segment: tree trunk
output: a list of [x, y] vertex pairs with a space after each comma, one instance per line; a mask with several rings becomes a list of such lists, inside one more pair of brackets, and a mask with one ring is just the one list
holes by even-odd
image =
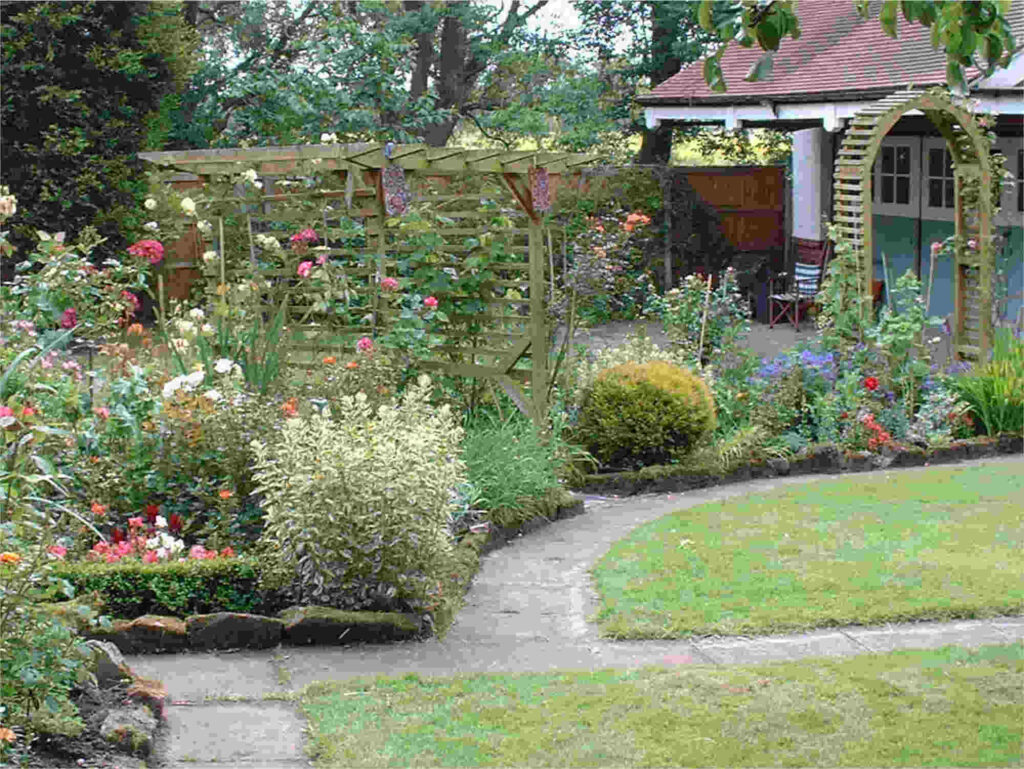
[[[652, 0], [649, 5], [652, 39], [651, 54], [654, 66], [651, 76], [651, 87], [655, 87], [679, 72], [682, 62], [672, 51], [676, 39], [680, 33], [678, 8], [671, 7], [673, 3], [662, 0]], [[655, 129], [643, 128], [641, 148], [637, 158], [637, 163], [667, 165], [671, 157], [673, 130], [671, 126], [662, 125]]]

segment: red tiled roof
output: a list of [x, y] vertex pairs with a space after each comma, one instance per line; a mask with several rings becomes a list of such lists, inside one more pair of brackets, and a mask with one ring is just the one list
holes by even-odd
[[[931, 48], [931, 30], [916, 23], [911, 25], [899, 14], [898, 37], [894, 39], [884, 35], [878, 16], [878, 6], [873, 4], [868, 20], [861, 18], [851, 2], [816, 1], [799, 3], [797, 10], [801, 32], [799, 40], [785, 39], [776, 53], [772, 73], [764, 80], [749, 83], [743, 79], [763, 52], [757, 45], [747, 49], [731, 43], [721, 62], [728, 90], [723, 93], [714, 93], [704, 81], [702, 61], [687, 66], [639, 100], [646, 104], [703, 104], [748, 102], [768, 98], [777, 101], [803, 101], [812, 95], [815, 101], [827, 94], [836, 100], [863, 98], [864, 92], [889, 91], [906, 86], [925, 87], [946, 83], [946, 58], [944, 50]], [[1007, 15], [1019, 45], [1024, 41], [1024, 3], [1014, 2]]]

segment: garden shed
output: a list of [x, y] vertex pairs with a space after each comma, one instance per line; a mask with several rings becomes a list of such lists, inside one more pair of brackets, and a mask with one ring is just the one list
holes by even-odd
[[[312, 357], [348, 346], [358, 337], [399, 333], [427, 369], [488, 380], [500, 385], [523, 411], [537, 419], [546, 412], [548, 329], [545, 305], [553, 264], [552, 235], [543, 218], [560, 185], [578, 181], [581, 168], [598, 162], [596, 157], [568, 153], [437, 148], [417, 144], [363, 143], [142, 153], [141, 158], [171, 173], [171, 184], [192, 189], [210, 225], [206, 239], [194, 231], [177, 244], [171, 267], [194, 268], [211, 246], [216, 255], [201, 268], [210, 291], [226, 291], [230, 282], [257, 274], [269, 307], [281, 305], [286, 315], [292, 351]], [[265, 244], [289, 235], [292, 248], [276, 251]], [[408, 291], [389, 293], [400, 282]]]
[[[945, 53], [932, 47], [928, 29], [899, 20], [897, 39], [885, 36], [876, 19], [862, 19], [852, 5], [812, 4], [800, 9], [801, 38], [784, 42], [775, 57], [773, 72], [760, 82], [743, 80], [760, 51], [731, 46], [721, 61], [729, 91], [717, 94], [705, 84], [700, 66], [688, 66], [643, 98], [648, 126], [670, 123], [721, 124], [726, 128], [769, 127], [793, 132], [792, 183], [793, 237], [821, 243], [826, 237], [824, 222], [836, 220], [833, 170], [858, 113], [875, 108], [879, 100], [906, 92], [945, 86]], [[953, 259], [939, 260], [933, 277], [929, 272], [930, 245], [956, 234], [957, 205], [955, 159], [942, 132], [921, 109], [910, 109], [889, 129], [869, 170], [873, 237], [870, 257], [875, 279], [882, 279], [884, 253], [892, 276], [911, 268], [924, 283], [934, 281], [930, 315], [955, 315], [956, 266]], [[1008, 68], [988, 77], [975, 77], [970, 85], [969, 104], [993, 138], [992, 155], [1000, 156], [1011, 178], [1002, 186], [1000, 206], [992, 218], [994, 315], [1005, 322], [1020, 321], [1024, 312], [1024, 99], [1024, 55], [1018, 53]], [[1006, 13], [1017, 39], [1024, 37], [1024, 6], [1015, 3]]]

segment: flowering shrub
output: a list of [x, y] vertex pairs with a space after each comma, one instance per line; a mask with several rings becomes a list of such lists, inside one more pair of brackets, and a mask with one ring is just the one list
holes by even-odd
[[381, 406], [374, 415], [364, 395], [341, 398], [333, 417], [317, 414], [308, 419], [289, 419], [275, 438], [255, 444], [258, 492], [263, 496], [267, 522], [260, 542], [267, 586], [282, 589], [298, 602], [349, 608], [405, 608], [420, 612], [433, 610], [439, 601], [440, 582], [450, 571], [452, 547], [447, 530], [457, 487], [465, 481], [465, 469], [458, 455], [462, 431], [448, 407], [434, 408], [429, 404], [430, 380], [423, 376], [395, 406]]
[[39, 240], [36, 247], [26, 260], [19, 263], [11, 292], [18, 303], [20, 320], [32, 322], [39, 331], [59, 327], [67, 330], [74, 329], [76, 337], [94, 339], [109, 336], [128, 325], [139, 307], [138, 293], [146, 290], [147, 264], [131, 260], [105, 260], [98, 269], [90, 260], [91, 251], [100, 241], [94, 233], [83, 232], [77, 244], [69, 245], [64, 242], [64, 233], [52, 235], [39, 231]]
[[[730, 267], [718, 276], [717, 286], [713, 284], [709, 294], [705, 277], [695, 274], [686, 276], [679, 287], [670, 290], [661, 297], [654, 295], [649, 300], [644, 311], [660, 318], [672, 343], [687, 355], [690, 361], [702, 364], [716, 360], [724, 354], [734, 353], [738, 345], [750, 330], [750, 305], [738, 288], [735, 271]], [[703, 347], [700, 343], [703, 329]], [[705, 323], [705, 307], [707, 312]]]
[[969, 413], [969, 405], [958, 397], [941, 379], [933, 382], [925, 391], [920, 407], [908, 431], [908, 438], [915, 443], [925, 446], [945, 443], [953, 439], [972, 437], [975, 433], [974, 423]]

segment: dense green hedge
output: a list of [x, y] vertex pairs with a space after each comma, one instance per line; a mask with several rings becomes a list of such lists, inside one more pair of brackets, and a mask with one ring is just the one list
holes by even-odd
[[258, 562], [254, 558], [239, 557], [146, 564], [135, 562], [124, 562], [111, 564], [82, 562], [63, 564], [56, 575], [71, 582], [77, 595], [95, 591], [103, 596], [105, 613], [114, 617], [132, 618], [148, 614], [155, 614], [184, 617], [189, 615], [226, 611], [269, 614], [282, 607], [277, 605], [276, 597], [259, 590]]

